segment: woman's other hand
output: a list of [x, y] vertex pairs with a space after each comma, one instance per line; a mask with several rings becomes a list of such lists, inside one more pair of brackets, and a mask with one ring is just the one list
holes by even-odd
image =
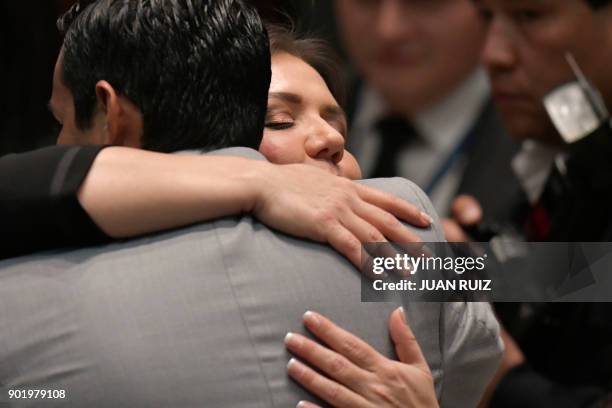
[[[388, 359], [362, 340], [338, 326], [320, 314], [308, 311], [304, 316], [304, 325], [319, 339], [330, 347], [325, 347], [299, 334], [289, 333], [285, 340], [288, 350], [325, 374], [324, 376], [296, 359], [292, 359], [288, 365], [288, 374], [313, 394], [335, 407], [367, 408], [394, 407], [438, 407], [432, 375], [414, 335], [405, 320], [404, 311], [400, 308], [392, 313], [389, 320], [389, 329], [400, 362]], [[310, 408], [318, 406], [310, 402], [302, 401], [297, 406], [301, 408]]]

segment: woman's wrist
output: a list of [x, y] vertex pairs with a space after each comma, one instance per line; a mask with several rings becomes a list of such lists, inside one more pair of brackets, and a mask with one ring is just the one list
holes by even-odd
[[236, 159], [232, 166], [233, 170], [230, 175], [230, 185], [236, 186], [241, 213], [254, 213], [257, 207], [260, 206], [269, 191], [270, 186], [269, 181], [273, 173], [278, 166], [266, 161], [243, 159]]

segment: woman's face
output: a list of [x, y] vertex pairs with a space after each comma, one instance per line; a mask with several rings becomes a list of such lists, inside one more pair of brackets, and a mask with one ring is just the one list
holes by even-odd
[[269, 161], [278, 164], [303, 163], [316, 166], [341, 176], [353, 179], [361, 178], [361, 171], [354, 157], [344, 149], [347, 126], [345, 114], [332, 95], [325, 82], [316, 70], [302, 60], [287, 53], [278, 53], [272, 56], [272, 75], [264, 134], [259, 150]]

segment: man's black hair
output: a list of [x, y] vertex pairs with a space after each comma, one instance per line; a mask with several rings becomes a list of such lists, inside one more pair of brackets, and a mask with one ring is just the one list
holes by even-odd
[[118, 93], [125, 96], [142, 111], [144, 124], [142, 145], [144, 149], [166, 152], [188, 149], [213, 149], [231, 146], [259, 147], [262, 135], [271, 73], [268, 37], [257, 12], [246, 0], [83, 0], [59, 19], [58, 28], [65, 34], [62, 79], [73, 94], [77, 125], [84, 129], [90, 127], [96, 104], [95, 85], [100, 80], [107, 80]]

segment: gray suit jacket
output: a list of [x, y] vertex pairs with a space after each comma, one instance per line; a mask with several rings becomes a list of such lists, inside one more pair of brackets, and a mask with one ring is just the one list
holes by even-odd
[[[34, 255], [0, 263], [0, 385], [4, 399], [8, 389], [65, 389], [66, 400], [45, 400], [44, 406], [76, 406], [143, 407], [147, 406], [292, 407], [302, 398], [314, 399], [287, 377], [285, 367], [289, 358], [282, 341], [288, 331], [304, 332], [300, 318], [308, 308], [323, 312], [388, 356], [393, 355], [387, 332], [387, 316], [397, 305], [385, 303], [361, 303], [359, 273], [344, 259], [327, 246], [292, 238], [270, 230], [249, 216], [222, 219], [159, 235], [87, 249]], [[487, 304], [406, 303], [403, 307], [434, 372], [438, 394], [443, 405], [457, 407], [474, 405], [497, 364], [501, 349], [498, 326]], [[426, 195], [403, 178], [363, 182], [394, 193], [434, 214]], [[433, 228], [418, 231], [425, 241], [444, 239], [438, 222]], [[250, 157], [257, 154], [245, 148], [222, 152]], [[40, 406], [41, 400], [21, 400], [25, 406]]]

